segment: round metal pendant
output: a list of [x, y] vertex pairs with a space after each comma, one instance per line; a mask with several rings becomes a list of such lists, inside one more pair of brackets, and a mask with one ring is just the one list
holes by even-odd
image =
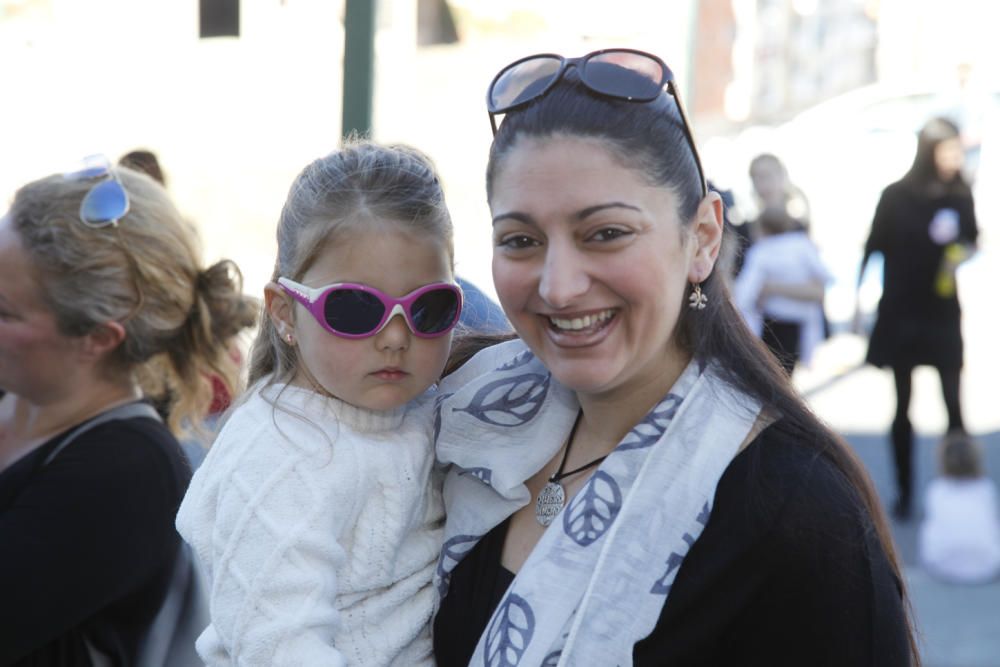
[[536, 502], [535, 513], [537, 522], [543, 526], [548, 526], [562, 509], [565, 503], [565, 492], [563, 488], [559, 483], [549, 481], [539, 494]]

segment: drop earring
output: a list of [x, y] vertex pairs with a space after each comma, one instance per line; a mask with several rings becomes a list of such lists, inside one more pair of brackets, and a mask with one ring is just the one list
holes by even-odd
[[688, 300], [689, 300], [689, 307], [693, 310], [704, 310], [708, 302], [708, 297], [702, 292], [700, 283], [697, 284], [693, 284], [693, 288]]

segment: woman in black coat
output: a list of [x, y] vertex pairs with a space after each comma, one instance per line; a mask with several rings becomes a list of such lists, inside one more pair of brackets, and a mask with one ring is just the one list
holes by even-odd
[[907, 518], [911, 512], [913, 428], [908, 416], [913, 368], [920, 365], [934, 366], [939, 372], [948, 418], [948, 431], [964, 429], [959, 393], [963, 351], [959, 302], [955, 286], [955, 268], [974, 251], [978, 232], [971, 190], [962, 173], [963, 154], [959, 130], [951, 121], [935, 117], [919, 133], [915, 159], [907, 174], [884, 190], [877, 207], [860, 268], [861, 276], [871, 253], [880, 252], [884, 258], [884, 286], [866, 360], [876, 366], [893, 369], [898, 403], [891, 433], [899, 493], [893, 510], [898, 518]]

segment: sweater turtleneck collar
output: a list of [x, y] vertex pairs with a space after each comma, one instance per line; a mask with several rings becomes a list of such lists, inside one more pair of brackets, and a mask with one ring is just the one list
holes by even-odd
[[327, 413], [331, 414], [340, 422], [359, 432], [383, 432], [397, 428], [402, 424], [408, 409], [408, 403], [391, 410], [373, 410], [353, 405], [332, 396], [325, 396], [309, 389], [289, 384], [280, 383], [263, 388], [261, 393], [269, 401], [283, 407], [311, 416]]

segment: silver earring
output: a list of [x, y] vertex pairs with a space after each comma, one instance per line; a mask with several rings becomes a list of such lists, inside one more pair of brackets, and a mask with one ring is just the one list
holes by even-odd
[[708, 297], [702, 292], [700, 283], [698, 284], [693, 284], [693, 289], [689, 297], [689, 307], [693, 310], [703, 310], [706, 306], [708, 302]]

